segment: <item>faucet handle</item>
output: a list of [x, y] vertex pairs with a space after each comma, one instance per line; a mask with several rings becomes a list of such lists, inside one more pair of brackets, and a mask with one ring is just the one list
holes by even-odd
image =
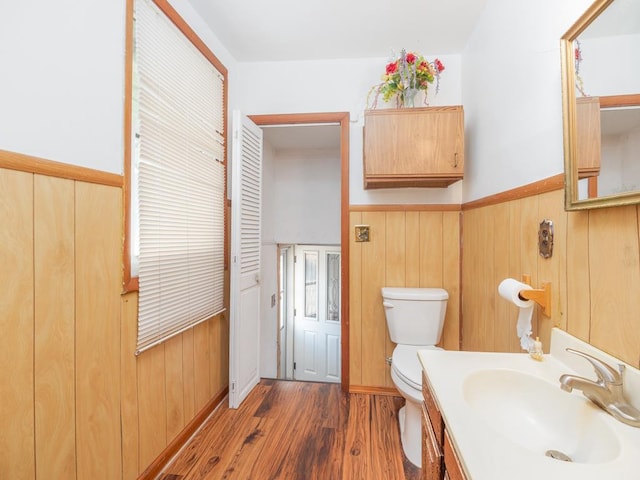
[[565, 348], [567, 352], [575, 354], [584, 358], [591, 363], [600, 382], [619, 385], [622, 383], [622, 376], [621, 376], [623, 369], [621, 368], [619, 372], [604, 362], [592, 356], [581, 351], [569, 348]]

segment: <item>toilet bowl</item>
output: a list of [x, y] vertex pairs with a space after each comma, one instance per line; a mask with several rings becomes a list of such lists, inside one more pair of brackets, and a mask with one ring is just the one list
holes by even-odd
[[438, 288], [395, 288], [383, 287], [382, 292], [384, 310], [391, 340], [397, 344], [393, 351], [391, 363], [391, 377], [398, 391], [405, 399], [405, 406], [401, 408], [398, 415], [403, 451], [410, 462], [420, 468], [422, 457], [421, 406], [422, 400], [422, 369], [417, 354], [420, 349], [441, 349], [435, 346], [441, 338], [448, 295], [445, 290]]
[[403, 450], [408, 459], [416, 466], [421, 467], [422, 449], [421, 419], [422, 411], [421, 405], [423, 400], [422, 393], [422, 369], [416, 353], [420, 350], [442, 350], [438, 347], [430, 346], [398, 345], [394, 350], [392, 355], [391, 376], [395, 386], [405, 399], [405, 405], [399, 411], [399, 423]]

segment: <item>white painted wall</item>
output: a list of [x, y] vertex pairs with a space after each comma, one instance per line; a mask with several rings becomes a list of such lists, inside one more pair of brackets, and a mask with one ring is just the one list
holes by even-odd
[[322, 150], [297, 150], [277, 151], [273, 165], [274, 172], [273, 201], [273, 210], [272, 215], [275, 240], [277, 243], [296, 244], [340, 244], [340, 151], [331, 149]]
[[602, 135], [602, 164], [598, 181], [598, 195], [604, 196], [627, 192], [640, 190], [640, 141], [640, 127], [634, 130], [620, 135]]
[[[0, 149], [26, 154], [59, 162], [119, 174], [124, 172], [124, 78], [125, 56], [125, 0], [94, 1], [68, 0], [53, 2], [38, 0], [4, 1], [0, 9]], [[186, 0], [169, 1], [229, 70], [229, 106], [234, 109], [236, 102], [235, 61]]]
[[[461, 203], [461, 181], [447, 188], [433, 189], [403, 189], [363, 190], [362, 154], [363, 118], [367, 97], [371, 87], [379, 83], [388, 59], [384, 58], [283, 62], [255, 62], [238, 64], [240, 97], [239, 106], [245, 114], [282, 113], [329, 112], [347, 111], [351, 113], [350, 136], [350, 204], [452, 203]], [[430, 93], [429, 102], [432, 106], [461, 104], [461, 59], [459, 55], [435, 55], [428, 52], [420, 52], [429, 59], [440, 58], [446, 69], [442, 75], [440, 93], [436, 96]]]
[[277, 256], [277, 246], [275, 232], [275, 221], [274, 197], [275, 179], [274, 160], [275, 152], [269, 143], [264, 142], [263, 150], [262, 189], [262, 217], [261, 234], [262, 238], [261, 259], [261, 293], [260, 324], [261, 331], [260, 340], [260, 376], [264, 378], [277, 378], [277, 315], [278, 311], [276, 307], [271, 307], [271, 296], [278, 291], [277, 283], [278, 279], [277, 274], [278, 261]]
[[[388, 58], [295, 62], [237, 63], [186, 0], [169, 0], [229, 70], [229, 109], [240, 108], [245, 114], [338, 111], [351, 111], [350, 158], [350, 204], [422, 203], [454, 203], [469, 201], [557, 174], [563, 170], [561, 93], [559, 39], [572, 23], [591, 4], [591, 0], [542, 0], [534, 3], [490, 0], [462, 55], [440, 55], [446, 67], [439, 96], [429, 98], [432, 105], [464, 104], [467, 148], [465, 180], [445, 189], [418, 189], [362, 190], [362, 115], [369, 89], [378, 82]], [[0, 61], [3, 73], [0, 94], [0, 148], [113, 173], [123, 173], [123, 126], [125, 1], [95, 2], [68, 0], [61, 2], [25, 0], [4, 3], [0, 17]], [[635, 52], [617, 61], [629, 63]], [[433, 59], [437, 54], [420, 52]]]
[[463, 201], [467, 202], [543, 179], [563, 172], [563, 144], [560, 59], [560, 39], [577, 18], [590, 6], [592, 0], [542, 0], [535, 2], [515, 2], [511, 0], [489, 0], [481, 17], [462, 55], [462, 86], [466, 131], [466, 157]]
[[107, 1], [65, 0], [61, 2], [45, 2], [36, 0], [4, 1], [0, 11], [0, 62], [2, 74], [0, 81], [0, 149], [23, 153], [60, 162], [93, 168], [119, 174], [123, 172], [124, 61], [125, 1]]
[[581, 40], [582, 61], [580, 65], [580, 76], [583, 80], [584, 90], [587, 95], [594, 96], [600, 96], [636, 93], [640, 92], [640, 63], [634, 59], [639, 58], [640, 40], [640, 34], [636, 35], [625, 35], [596, 38], [585, 38]]

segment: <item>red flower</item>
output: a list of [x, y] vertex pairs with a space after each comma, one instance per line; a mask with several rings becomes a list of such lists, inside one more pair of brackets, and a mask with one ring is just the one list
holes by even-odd
[[435, 59], [434, 64], [436, 69], [438, 73], [442, 72], [445, 68], [441, 61], [439, 59]]
[[416, 59], [416, 55], [412, 53], [407, 53], [405, 58], [407, 62], [407, 63], [412, 64], [414, 63]]
[[389, 63], [386, 67], [386, 74], [389, 75], [397, 72], [398, 66], [397, 62], [392, 62], [394, 63]]

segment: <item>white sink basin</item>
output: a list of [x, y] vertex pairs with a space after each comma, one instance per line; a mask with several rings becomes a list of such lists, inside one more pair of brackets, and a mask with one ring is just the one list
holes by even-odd
[[597, 464], [611, 462], [620, 454], [620, 442], [619, 438], [594, 405], [583, 397], [563, 392], [557, 382], [553, 384], [533, 375], [510, 369], [493, 368], [470, 372], [463, 381], [462, 389], [465, 402], [484, 419], [489, 427], [513, 442], [538, 455], [546, 455], [556, 459], [566, 454], [574, 463]]

